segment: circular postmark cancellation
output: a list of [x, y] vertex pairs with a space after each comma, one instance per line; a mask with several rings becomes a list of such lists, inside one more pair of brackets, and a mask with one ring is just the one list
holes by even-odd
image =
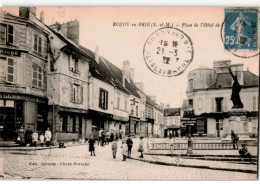
[[182, 31], [176, 28], [170, 27], [165, 27], [157, 30], [150, 35], [146, 41], [143, 50], [143, 54], [145, 62], [149, 69], [153, 72], [159, 75], [167, 77], [177, 76], [184, 72], [188, 65], [192, 62], [194, 53], [192, 42], [188, 35]]
[[35, 170], [45, 165], [45, 164], [48, 160], [51, 154], [51, 147], [13, 147], [7, 148], [9, 147], [3, 147], [1, 151], [4, 153], [4, 162], [6, 162], [7, 167], [11, 168], [14, 167], [21, 170], [28, 171]]
[[222, 41], [224, 46], [224, 49], [230, 52], [234, 55], [241, 58], [248, 58], [257, 56], [260, 53], [259, 48], [259, 42], [260, 42], [259, 38], [260, 26], [259, 27], [260, 13], [257, 8], [229, 8], [225, 10], [225, 14], [224, 21], [222, 24], [220, 32]]

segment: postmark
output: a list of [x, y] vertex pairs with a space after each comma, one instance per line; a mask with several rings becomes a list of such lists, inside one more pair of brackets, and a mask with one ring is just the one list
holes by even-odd
[[238, 57], [245, 58], [253, 57], [259, 54], [259, 27], [258, 23], [259, 19], [259, 13], [258, 9], [232, 8], [230, 9], [225, 9], [225, 19], [222, 25], [221, 30], [221, 37], [224, 45], [224, 49], [230, 52]]
[[146, 41], [144, 45], [143, 52], [144, 59], [146, 64], [151, 71], [159, 75], [166, 77], [171, 77], [179, 75], [184, 72], [188, 65], [192, 62], [194, 53], [192, 41], [188, 35], [182, 31], [176, 28], [170, 27], [165, 27], [157, 30], [150, 35]]

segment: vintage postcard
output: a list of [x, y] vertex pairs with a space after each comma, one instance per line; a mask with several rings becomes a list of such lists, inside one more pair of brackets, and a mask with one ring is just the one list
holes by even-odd
[[258, 180], [259, 138], [259, 32], [260, 9], [256, 7], [125, 7], [1, 7], [0, 13], [0, 179], [64, 179], [105, 180]]

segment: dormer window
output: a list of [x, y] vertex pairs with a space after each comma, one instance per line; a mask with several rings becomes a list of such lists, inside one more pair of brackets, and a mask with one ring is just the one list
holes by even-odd
[[70, 55], [68, 56], [69, 64], [69, 70], [75, 73], [79, 73], [78, 74], [80, 73], [79, 68], [79, 61], [77, 57]]

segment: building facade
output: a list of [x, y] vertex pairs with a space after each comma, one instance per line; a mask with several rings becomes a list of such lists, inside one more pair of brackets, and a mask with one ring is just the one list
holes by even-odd
[[[191, 71], [188, 76], [187, 105], [189, 110], [186, 109], [183, 120], [187, 126], [191, 126], [193, 136], [199, 136], [206, 135], [212, 137], [225, 137], [229, 135], [231, 130], [233, 130], [242, 136], [256, 136], [258, 127], [258, 103], [259, 93], [258, 89], [259, 83], [258, 78], [259, 77], [248, 71], [243, 71], [243, 64], [238, 64], [232, 65], [230, 61], [215, 61], [213, 65], [213, 69], [207, 68], [201, 68]], [[233, 79], [229, 73], [228, 68], [231, 68], [233, 74], [237, 76], [239, 82], [242, 88], [240, 92], [240, 97], [245, 107], [238, 109], [232, 109], [233, 105], [231, 99]]]
[[15, 16], [0, 10], [0, 27], [1, 31], [0, 56], [0, 118], [0, 140], [16, 140], [16, 131], [23, 126], [26, 130], [29, 126], [31, 130], [36, 130], [40, 132], [45, 131], [48, 125], [47, 114], [48, 101], [46, 91], [47, 83], [46, 74], [48, 61], [47, 44], [48, 30], [45, 29], [41, 21], [36, 18], [36, 7], [19, 7], [19, 16]]
[[164, 123], [166, 127], [165, 137], [166, 136], [168, 137], [170, 134], [175, 137], [179, 137], [180, 136], [181, 122], [181, 108], [166, 108], [168, 109], [164, 109]]

